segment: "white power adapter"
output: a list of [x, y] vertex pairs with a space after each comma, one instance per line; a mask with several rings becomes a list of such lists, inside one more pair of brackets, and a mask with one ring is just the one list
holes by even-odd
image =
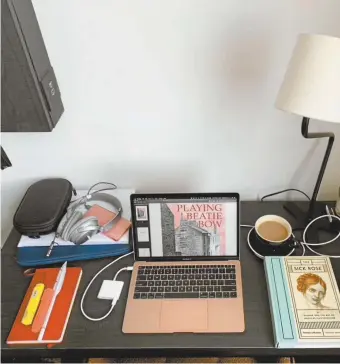
[[87, 286], [82, 296], [80, 304], [81, 313], [82, 313], [84, 317], [91, 321], [101, 321], [105, 319], [110, 315], [114, 308], [120, 296], [124, 283], [120, 281], [116, 281], [119, 274], [124, 271], [133, 271], [133, 266], [130, 266], [122, 268], [115, 275], [113, 280], [104, 280], [97, 296], [99, 299], [103, 299], [112, 300], [110, 309], [104, 316], [96, 318], [87, 315], [84, 310], [84, 300], [87, 293], [90, 287], [94, 281], [102, 272], [115, 263], [120, 260], [128, 256], [134, 252], [130, 252], [117, 258], [105, 266], [96, 273]]
[[97, 297], [100, 299], [111, 300], [112, 300], [113, 304], [117, 302], [120, 296], [124, 283], [125, 282], [113, 280], [104, 280], [101, 287]]

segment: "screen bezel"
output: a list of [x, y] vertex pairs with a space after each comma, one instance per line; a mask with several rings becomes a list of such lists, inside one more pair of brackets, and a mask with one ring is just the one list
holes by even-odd
[[[237, 193], [155, 193], [151, 194], [147, 193], [144, 194], [140, 193], [135, 193], [130, 195], [130, 200], [132, 224], [132, 237], [135, 261], [157, 262], [164, 261], [214, 261], [219, 260], [223, 261], [228, 260], [240, 260], [240, 195]], [[145, 199], [174, 199], [207, 198], [215, 198], [213, 197], [219, 198], [223, 197], [236, 199], [237, 207], [237, 255], [219, 256], [205, 256], [183, 257], [168, 256], [162, 257], [139, 257], [138, 250], [136, 246], [136, 212], [134, 199], [138, 198]]]

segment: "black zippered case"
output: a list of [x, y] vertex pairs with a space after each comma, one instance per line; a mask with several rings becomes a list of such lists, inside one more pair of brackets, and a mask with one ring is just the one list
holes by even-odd
[[75, 195], [76, 193], [70, 181], [60, 178], [53, 178], [49, 179], [43, 179], [31, 185], [25, 194], [13, 218], [13, 226], [19, 233], [32, 237], [36, 237], [56, 231], [58, 225], [66, 211], [72, 197], [72, 191]]

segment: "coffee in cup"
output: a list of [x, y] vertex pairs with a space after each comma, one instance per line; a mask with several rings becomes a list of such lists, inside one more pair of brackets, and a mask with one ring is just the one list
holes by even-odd
[[292, 235], [292, 228], [288, 221], [281, 217], [276, 215], [265, 215], [260, 218], [256, 221], [255, 226], [256, 235], [264, 242], [273, 245], [280, 245], [286, 242], [291, 239]]

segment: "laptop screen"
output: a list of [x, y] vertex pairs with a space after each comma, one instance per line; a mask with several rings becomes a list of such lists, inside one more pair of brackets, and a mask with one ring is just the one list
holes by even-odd
[[131, 200], [133, 223], [133, 232], [135, 253], [136, 259], [145, 260], [192, 260], [197, 259], [214, 260], [218, 257], [239, 257], [239, 223], [238, 219], [239, 213], [239, 198], [237, 194], [220, 194], [170, 194], [146, 195], [135, 194], [131, 196]]

